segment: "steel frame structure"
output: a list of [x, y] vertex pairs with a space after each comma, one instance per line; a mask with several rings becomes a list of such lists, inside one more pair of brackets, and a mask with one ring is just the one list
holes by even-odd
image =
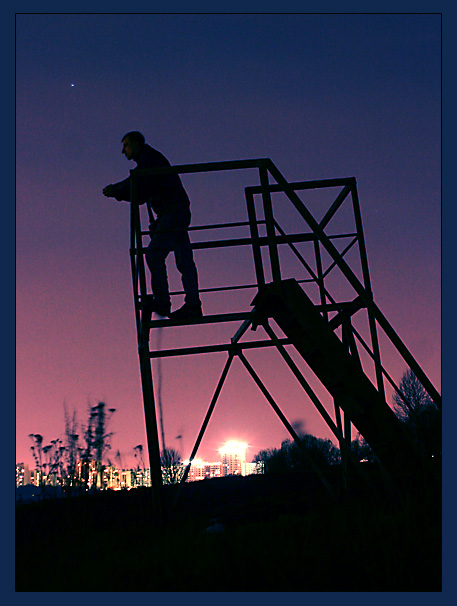
[[[215, 352], [227, 352], [228, 357], [194, 446], [182, 481], [185, 482], [233, 360], [237, 356], [295, 441], [300, 442], [299, 437], [243, 353], [245, 349], [273, 346], [277, 349], [308, 397], [339, 441], [342, 455], [349, 454], [351, 421], [345, 414], [343, 422], [338, 404], [335, 400], [335, 421], [329, 414], [287, 351], [290, 339], [278, 337], [268, 322], [257, 317], [255, 308], [246, 312], [209, 315], [199, 319], [184, 321], [160, 320], [142, 321], [142, 305], [148, 295], [143, 240], [150, 232], [142, 230], [140, 207], [138, 200], [138, 179], [149, 175], [199, 173], [253, 169], [258, 171], [259, 184], [244, 188], [248, 221], [222, 224], [191, 227], [189, 231], [231, 227], [249, 226], [250, 237], [192, 243], [193, 250], [224, 247], [251, 246], [256, 278], [256, 284], [200, 289], [204, 292], [256, 287], [259, 292], [266, 285], [265, 262], [262, 256], [262, 247], [268, 251], [267, 260], [273, 284], [280, 284], [282, 279], [278, 246], [288, 245], [310, 277], [297, 281], [302, 283], [311, 282], [318, 286], [320, 301], [316, 306], [332, 331], [340, 328], [342, 341], [353, 358], [361, 365], [358, 349], [358, 343], [374, 363], [377, 391], [385, 399], [385, 380], [399, 393], [398, 389], [382, 364], [378, 333], [380, 328], [417, 377], [435, 404], [441, 409], [441, 397], [412, 355], [375, 303], [373, 299], [356, 181], [355, 177], [288, 183], [270, 159], [259, 159], [184, 165], [155, 169], [135, 169], [130, 172], [131, 190], [131, 242], [130, 251], [136, 325], [154, 508], [157, 515], [162, 516], [161, 491], [162, 482], [159, 442], [154, 398], [151, 359], [162, 357], [192, 355]], [[241, 325], [228, 343], [184, 347], [158, 351], [150, 351], [149, 332], [152, 328], [241, 321]], [[308, 231], [287, 235], [274, 217], [272, 196], [277, 193], [284, 195], [301, 217]], [[317, 221], [297, 193], [339, 187], [339, 192], [321, 220]], [[343, 203], [352, 199], [352, 210], [356, 228], [354, 233], [328, 235], [325, 230]], [[337, 268], [357, 294], [351, 301], [337, 301], [326, 287], [325, 278]], [[370, 342], [366, 342], [350, 321], [359, 310], [365, 310], [368, 318]], [[357, 244], [362, 276], [361, 281], [345, 259], [345, 254]], [[269, 339], [244, 342], [240, 341], [249, 328], [255, 329], [260, 321]], [[299, 242], [312, 242], [314, 251], [315, 271], [295, 246]], [[340, 254], [333, 241], [339, 238], [350, 238], [350, 242]], [[264, 219], [256, 218], [255, 196], [261, 196]], [[321, 253], [325, 250], [332, 263], [324, 270]], [[260, 235], [259, 225], [264, 226], [267, 235]], [[321, 473], [322, 482], [331, 490]]]

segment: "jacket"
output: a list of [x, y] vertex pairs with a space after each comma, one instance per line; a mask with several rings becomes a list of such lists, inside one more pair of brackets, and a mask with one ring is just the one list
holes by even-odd
[[[140, 177], [138, 180], [138, 196], [140, 204], [149, 203], [155, 213], [159, 215], [180, 208], [189, 208], [190, 204], [189, 199], [178, 174], [166, 174], [162, 175], [155, 175]], [[162, 153], [145, 144], [135, 160], [138, 169], [166, 167], [171, 166], [170, 163]], [[120, 182], [113, 184], [115, 199], [119, 201], [130, 201], [130, 177]]]

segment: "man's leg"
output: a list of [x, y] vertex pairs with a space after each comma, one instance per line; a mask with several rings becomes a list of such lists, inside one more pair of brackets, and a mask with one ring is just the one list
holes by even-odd
[[193, 258], [193, 254], [188, 232], [186, 231], [179, 234], [177, 238], [174, 251], [177, 268], [181, 275], [182, 282], [185, 293], [185, 302], [190, 305], [201, 305], [199, 296], [198, 277], [196, 266]]
[[174, 246], [175, 235], [169, 232], [171, 229], [170, 222], [166, 217], [162, 217], [157, 221], [151, 234], [151, 240], [146, 250], [145, 256], [151, 275], [151, 285], [153, 296], [153, 310], [162, 315], [169, 315], [170, 309], [170, 299], [166, 263], [166, 258]]
[[190, 223], [191, 217], [190, 211], [186, 208], [185, 212], [180, 212], [176, 219], [175, 225], [179, 228], [176, 234], [174, 250], [177, 270], [180, 272], [185, 295], [185, 302], [183, 306], [169, 315], [173, 319], [177, 319], [198, 318], [203, 316], [202, 308], [199, 296], [198, 277], [197, 270], [193, 257], [193, 253], [187, 229]]
[[185, 302], [183, 306], [170, 314], [170, 319], [183, 319], [200, 318], [203, 314], [199, 295], [197, 270], [193, 258], [192, 248], [187, 231], [183, 231], [177, 236], [174, 251], [177, 268], [181, 274], [181, 278], [185, 293]]
[[[192, 248], [187, 230], [191, 217], [189, 209], [185, 208], [178, 211], [163, 214], [156, 222], [151, 237], [151, 241], [146, 252], [146, 260], [151, 273], [151, 283], [155, 306], [166, 311], [161, 315], [169, 315], [177, 320], [189, 317], [202, 317], [202, 311], [199, 296], [197, 270], [193, 258]], [[179, 272], [180, 272], [185, 293], [185, 305], [170, 315], [170, 299], [165, 259], [171, 250], [175, 252], [176, 265]]]

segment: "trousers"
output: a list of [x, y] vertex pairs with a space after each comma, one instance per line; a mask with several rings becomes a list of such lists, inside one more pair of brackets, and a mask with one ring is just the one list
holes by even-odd
[[181, 275], [181, 279], [185, 295], [185, 302], [192, 305], [200, 303], [199, 294], [197, 269], [193, 257], [193, 253], [188, 233], [191, 217], [190, 209], [186, 207], [178, 208], [159, 215], [149, 226], [151, 239], [145, 253], [146, 261], [151, 274], [151, 288], [154, 299], [158, 304], [170, 305], [170, 299], [166, 261], [168, 254], [173, 251], [177, 268]]

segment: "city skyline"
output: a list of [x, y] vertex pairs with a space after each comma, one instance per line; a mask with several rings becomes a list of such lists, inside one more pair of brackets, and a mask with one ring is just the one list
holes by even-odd
[[[246, 452], [253, 447], [247, 443], [238, 441], [232, 438], [228, 440], [225, 440], [217, 450], [214, 457], [220, 456], [221, 460], [224, 455], [228, 453], [238, 453], [242, 451], [244, 452], [244, 459], [246, 459]], [[110, 448], [106, 452], [105, 450], [102, 459], [102, 463], [112, 465], [111, 461], [114, 457], [108, 455], [114, 453], [115, 449]], [[42, 447], [46, 448], [50, 446], [52, 442], [44, 439], [44, 435], [43, 438]], [[140, 444], [135, 446], [132, 450], [133, 451], [140, 449], [142, 455], [144, 445]], [[172, 449], [176, 451], [183, 461], [189, 462], [189, 460], [182, 457], [182, 453], [175, 449]], [[139, 467], [141, 455], [136, 461], [135, 467]], [[54, 441], [59, 440], [63, 445], [64, 441], [58, 436]], [[202, 460], [201, 457], [196, 457], [193, 462], [200, 460]], [[16, 464], [24, 464], [24, 461], [17, 461]], [[32, 444], [33, 448], [36, 448], [36, 444]], [[79, 449], [83, 450], [82, 445]], [[254, 457], [257, 452], [252, 454]], [[36, 459], [34, 463], [36, 465]]]
[[[136, 443], [146, 446], [129, 265], [129, 208], [103, 199], [102, 186], [125, 177], [132, 166], [120, 155], [120, 139], [127, 130], [137, 129], [174, 164], [270, 157], [289, 181], [355, 176], [357, 180], [375, 300], [439, 391], [441, 387], [440, 330], [440, 145], [441, 29], [438, 15], [17, 15], [17, 283], [17, 333], [16, 436], [17, 460], [31, 461], [29, 433], [40, 433], [47, 443], [64, 433], [63, 404], [84, 420], [87, 406], [103, 401], [116, 410], [110, 428], [119, 439], [117, 447], [124, 457], [131, 456]], [[222, 359], [212, 355], [196, 360], [163, 360], [160, 369], [166, 443], [188, 458], [223, 366]], [[234, 367], [197, 456], [210, 460], [219, 447], [222, 431], [252, 445], [255, 451], [280, 445], [289, 435], [242, 368]], [[255, 357], [257, 371], [266, 377], [290, 421], [317, 437], [334, 439], [323, 421], [291, 381], [279, 375], [278, 362], [267, 355]], [[240, 207], [231, 182], [182, 179], [190, 193], [194, 225], [234, 220]], [[222, 278], [220, 258], [197, 257], [203, 286], [212, 286]], [[188, 335], [163, 333], [162, 348], [190, 341]], [[119, 48], [116, 42], [138, 33], [142, 41], [135, 50]], [[219, 303], [204, 299], [204, 313], [217, 312]], [[236, 255], [230, 264], [240, 272], [245, 269], [244, 260]], [[397, 384], [406, 368], [397, 364], [394, 377]], [[215, 327], [209, 336], [220, 337]], [[249, 297], [241, 303], [249, 309]]]
[[[200, 481], [204, 479], [219, 478], [234, 475], [244, 476], [264, 472], [263, 464], [253, 461], [248, 461], [246, 455], [249, 444], [229, 440], [219, 450], [220, 460], [207, 461], [197, 458], [192, 461], [182, 459], [173, 465], [180, 467], [183, 473], [185, 468], [190, 464], [190, 468], [186, 481]], [[120, 490], [147, 486], [151, 486], [150, 468], [143, 461], [137, 460], [137, 464], [134, 468], [130, 467], [117, 466], [108, 459], [102, 463], [102, 479], [99, 486], [97, 480], [98, 462], [94, 459], [89, 462], [89, 468], [87, 486], [88, 491], [94, 485], [98, 488]], [[68, 476], [61, 473], [69, 473], [65, 465], [61, 469], [57, 469], [49, 463], [31, 468], [22, 462], [16, 462], [16, 488], [31, 485], [38, 487], [42, 486], [67, 486]], [[82, 475], [82, 462], [79, 458], [76, 464], [74, 472], [81, 482]], [[162, 465], [162, 475], [167, 484], [166, 466]]]

